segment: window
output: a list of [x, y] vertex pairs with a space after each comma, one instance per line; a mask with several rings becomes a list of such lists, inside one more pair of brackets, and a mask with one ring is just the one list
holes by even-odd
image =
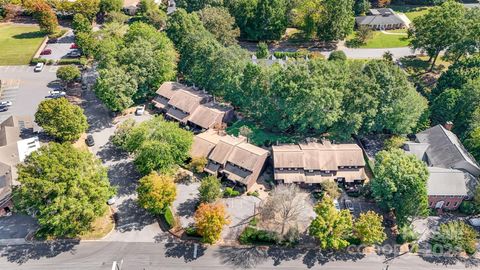
[[454, 202], [454, 205], [452, 206], [456, 207], [458, 204], [458, 202]]
[[285, 169], [283, 168], [279, 168], [280, 171], [283, 171]]
[[433, 204], [433, 202], [431, 200], [429, 203], [430, 208]]
[[450, 202], [448, 200], [446, 203], [447, 208], [450, 204]]
[[331, 172], [327, 170], [327, 171], [324, 172], [327, 173], [327, 174]]
[[308, 171], [311, 173], [313, 173], [313, 170], [311, 169]]

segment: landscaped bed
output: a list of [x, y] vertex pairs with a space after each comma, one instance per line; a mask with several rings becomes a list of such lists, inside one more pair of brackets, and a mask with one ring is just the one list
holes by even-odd
[[29, 25], [7, 24], [0, 24], [0, 65], [25, 65], [29, 64], [31, 59], [42, 42], [45, 35], [37, 25]]

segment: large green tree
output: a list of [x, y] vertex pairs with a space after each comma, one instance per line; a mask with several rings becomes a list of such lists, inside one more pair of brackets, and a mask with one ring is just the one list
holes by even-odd
[[76, 1], [72, 4], [73, 12], [82, 14], [87, 18], [90, 20], [93, 20], [95, 16], [100, 10], [100, 0], [74, 0]]
[[371, 181], [371, 187], [373, 195], [381, 207], [390, 210], [394, 210], [396, 215], [397, 221], [400, 225], [408, 224], [411, 218], [417, 216], [421, 216], [427, 213], [428, 209], [428, 202], [426, 185], [429, 175], [426, 165], [423, 162], [413, 155], [406, 154], [403, 150], [397, 149], [379, 152], [376, 157], [374, 172], [376, 177]]
[[88, 127], [87, 118], [83, 113], [83, 109], [76, 105], [71, 104], [66, 98], [58, 98], [56, 99], [49, 99], [42, 101], [39, 105], [36, 113], [35, 114], [35, 122], [42, 127], [46, 133], [62, 141], [73, 141], [78, 139], [82, 133], [86, 131]]
[[193, 137], [192, 133], [180, 128], [177, 123], [166, 121], [161, 117], [156, 117], [148, 121], [143, 122], [127, 129], [122, 129], [120, 133], [116, 133], [115, 137], [119, 136], [122, 138], [114, 138], [120, 147], [125, 150], [134, 154], [134, 162], [139, 172], [147, 174], [155, 170], [166, 172], [176, 164], [183, 164], [185, 160], [189, 157], [189, 151], [193, 141]]
[[92, 24], [90, 20], [86, 18], [83, 14], [78, 13], [74, 15], [72, 23], [72, 27], [75, 34], [77, 34], [81, 32], [86, 33], [91, 33], [92, 31]]
[[382, 222], [383, 222], [383, 217], [373, 211], [368, 211], [364, 213], [361, 213], [359, 217], [355, 222], [353, 228], [353, 233], [355, 237], [359, 239], [362, 243], [367, 245], [380, 244], [387, 239], [384, 229]]
[[258, 2], [254, 17], [250, 19], [250, 23], [245, 30], [246, 38], [254, 40], [279, 40], [285, 33], [287, 25], [287, 0], [258, 0]]
[[133, 97], [137, 91], [137, 81], [130, 76], [124, 69], [116, 67], [108, 69], [101, 69], [99, 73], [99, 77], [95, 85], [95, 92], [98, 98], [111, 110], [115, 112], [119, 112], [131, 107], [134, 103]]
[[222, 45], [227, 46], [236, 44], [236, 39], [240, 36], [240, 31], [235, 25], [235, 19], [231, 16], [226, 8], [222, 7], [206, 7], [198, 12], [200, 18], [203, 24], [208, 31], [211, 32]]
[[120, 11], [122, 9], [123, 5], [123, 1], [121, 0], [100, 0], [99, 7], [100, 11], [105, 13], [116, 12]]
[[417, 17], [413, 21], [413, 26], [409, 29], [408, 33], [410, 40], [410, 44], [413, 49], [419, 49], [425, 51], [429, 56], [432, 61], [431, 66], [431, 70], [435, 65], [436, 61], [440, 53], [455, 44], [462, 39], [465, 33], [465, 7], [460, 3], [451, 0], [447, 0], [442, 5], [431, 8], [425, 15]]
[[140, 206], [144, 208], [149, 212], [155, 215], [161, 215], [165, 213], [167, 207], [171, 206], [176, 197], [177, 191], [176, 186], [171, 176], [164, 175], [160, 175], [155, 172], [153, 172], [146, 176], [145, 176], [139, 180], [139, 185], [137, 188], [138, 198], [138, 202]]
[[62, 66], [57, 70], [56, 75], [59, 79], [67, 83], [71, 83], [81, 77], [81, 73], [77, 66], [73, 65], [68, 65], [66, 66]]
[[322, 6], [320, 22], [318, 26], [317, 33], [319, 38], [325, 41], [334, 41], [343, 39], [352, 32], [355, 22], [354, 14], [353, 9], [354, 0], [324, 0]]
[[317, 215], [310, 225], [309, 230], [309, 234], [313, 236], [319, 240], [321, 249], [332, 249], [336, 250], [344, 248], [350, 244], [347, 239], [352, 235], [352, 216], [348, 210], [337, 210], [334, 205], [332, 199], [325, 195], [322, 200], [315, 206], [314, 210]]
[[62, 144], [50, 143], [29, 155], [22, 164], [18, 165], [18, 181], [22, 184], [14, 189], [14, 200], [16, 209], [35, 216], [41, 228], [37, 233], [42, 236], [65, 237], [74, 237], [91, 229], [91, 223], [98, 217], [104, 214], [107, 209], [106, 201], [114, 194], [107, 177], [107, 169], [102, 166], [100, 161], [87, 151], [78, 150], [68, 143]]

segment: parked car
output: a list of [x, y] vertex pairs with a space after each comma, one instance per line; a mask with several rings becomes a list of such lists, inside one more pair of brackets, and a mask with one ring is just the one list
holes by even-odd
[[139, 116], [144, 114], [145, 109], [145, 105], [141, 106], [138, 106], [136, 109], [135, 114]]
[[351, 212], [355, 211], [354, 210], [353, 204], [351, 200], [346, 200], [344, 201], [345, 207], [345, 208], [349, 210]]
[[8, 106], [5, 106], [1, 107], [0, 105], [0, 112], [3, 112], [8, 111]]
[[341, 210], [340, 205], [337, 199], [334, 199], [333, 202], [335, 207], [339, 212]]
[[78, 45], [74, 43], [72, 43], [70, 47], [70, 49], [78, 49]]
[[52, 52], [52, 50], [50, 49], [45, 49], [39, 54], [42, 55], [50, 55]]
[[67, 94], [63, 91], [54, 90], [50, 91], [49, 90], [49, 95], [48, 97], [52, 98], [56, 98], [65, 97], [66, 95]]
[[10, 101], [1, 101], [0, 103], [0, 107], [8, 106], [12, 106], [13, 103]]
[[40, 72], [42, 71], [44, 67], [44, 63], [37, 63], [34, 68], [34, 72]]
[[72, 51], [66, 54], [68, 55], [65, 56], [72, 58], [80, 57], [81, 55], [81, 53], [77, 50], [73, 50], [75, 51]]
[[95, 142], [94, 143], [94, 139], [92, 135], [88, 135], [85, 141], [87, 145], [87, 146], [91, 147], [94, 146]]

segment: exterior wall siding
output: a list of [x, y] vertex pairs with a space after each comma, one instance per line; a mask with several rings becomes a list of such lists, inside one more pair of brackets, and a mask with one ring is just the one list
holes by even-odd
[[444, 201], [442, 209], [449, 210], [456, 210], [464, 199], [464, 197], [462, 196], [428, 196], [428, 201], [430, 209], [431, 208], [436, 208], [437, 203]]

